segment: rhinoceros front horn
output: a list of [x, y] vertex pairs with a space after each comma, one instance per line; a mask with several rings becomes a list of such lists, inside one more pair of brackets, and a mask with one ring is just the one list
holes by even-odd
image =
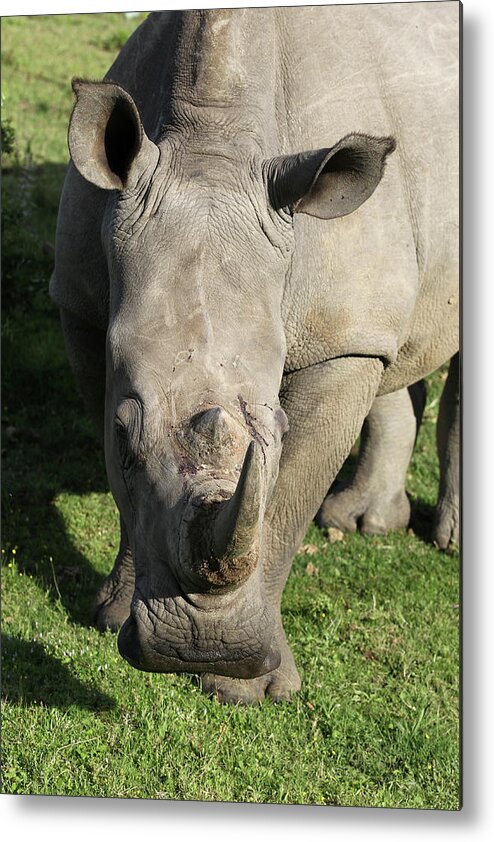
[[262, 498], [261, 454], [259, 445], [252, 441], [247, 450], [237, 487], [235, 493], [220, 511], [215, 523], [213, 538], [213, 552], [218, 557], [225, 557], [233, 559], [249, 552], [258, 537], [260, 513]]
[[239, 584], [246, 580], [255, 567], [258, 556], [259, 548], [261, 508], [263, 500], [262, 467], [262, 453], [259, 445], [252, 441], [247, 450], [236, 490], [230, 499], [218, 507], [214, 517], [203, 520], [204, 526], [197, 531], [194, 542], [196, 562], [193, 566], [196, 573], [209, 584], [217, 586]]

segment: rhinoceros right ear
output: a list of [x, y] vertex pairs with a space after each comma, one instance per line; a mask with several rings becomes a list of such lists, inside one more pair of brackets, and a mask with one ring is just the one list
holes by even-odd
[[155, 163], [160, 155], [158, 149], [145, 133], [138, 110], [131, 96], [122, 87], [110, 82], [97, 83], [74, 79], [71, 85], [78, 99], [73, 110], [69, 128], [68, 141], [71, 157], [80, 174], [91, 183], [103, 189], [123, 189], [136, 183], [138, 177], [151, 163]]

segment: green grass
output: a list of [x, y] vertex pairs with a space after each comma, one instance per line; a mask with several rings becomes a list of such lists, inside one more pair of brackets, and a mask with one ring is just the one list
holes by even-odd
[[439, 481], [434, 436], [442, 373], [430, 377], [427, 408], [409, 474], [415, 532], [376, 538], [351, 535], [333, 544], [313, 525], [306, 539], [317, 551], [296, 557], [284, 596], [284, 622], [303, 678], [303, 689], [290, 704], [276, 706], [269, 701], [254, 709], [225, 707], [201, 694], [192, 676], [146, 674], [131, 669], [118, 655], [114, 635], [101, 635], [90, 626], [91, 599], [112, 563], [117, 547], [117, 513], [107, 489], [101, 449], [78, 396], [65, 358], [57, 314], [46, 296], [52, 258], [46, 244], [53, 243], [57, 202], [67, 157], [65, 137], [72, 101], [70, 79], [74, 74], [98, 79], [105, 71], [124, 37], [138, 22], [115, 14], [4, 19], [2, 23], [2, 121], [9, 120], [14, 132], [14, 150], [3, 162], [2, 204], [4, 209], [3, 408], [3, 543], [2, 556], [3, 690], [3, 792], [153, 798], [459, 809], [459, 558], [436, 550], [427, 540]]
[[115, 58], [120, 48], [145, 15], [141, 14], [138, 18], [128, 19], [121, 14], [98, 14], [36, 16], [4, 18], [2, 22], [2, 90], [3, 118], [11, 117], [21, 154], [31, 156], [34, 164], [68, 162], [67, 129], [74, 98], [71, 89], [71, 78], [76, 77], [95, 79], [102, 78]]

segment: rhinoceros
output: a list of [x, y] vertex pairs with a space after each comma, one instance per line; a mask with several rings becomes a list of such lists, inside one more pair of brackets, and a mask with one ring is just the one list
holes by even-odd
[[227, 702], [257, 703], [267, 696], [283, 701], [300, 688], [300, 678], [283, 629], [280, 602], [294, 554], [376, 399], [407, 387], [448, 360], [458, 350], [458, 75], [460, 3], [409, 4], [189, 11], [150, 14], [125, 45], [102, 82], [73, 80], [76, 100], [69, 127], [70, 162], [60, 203], [51, 296], [59, 307], [68, 356], [89, 410], [102, 430], [109, 484], [120, 514], [121, 538], [115, 565], [96, 597], [95, 618], [99, 628], [119, 629], [118, 650], [132, 666], [146, 671], [200, 673], [203, 691]]

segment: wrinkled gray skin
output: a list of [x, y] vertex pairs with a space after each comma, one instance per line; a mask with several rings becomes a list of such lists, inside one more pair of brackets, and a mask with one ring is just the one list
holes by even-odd
[[[407, 388], [376, 398], [362, 428], [360, 449], [354, 475], [348, 484], [335, 483], [323, 503], [316, 519], [321, 527], [334, 526], [346, 532], [360, 531], [372, 535], [383, 534], [390, 530], [407, 528], [410, 521], [410, 505], [406, 492], [406, 477], [425, 403], [425, 384], [421, 381]], [[459, 470], [460, 460], [459, 411], [459, 354], [451, 359], [446, 385], [440, 401], [437, 429], [437, 442], [440, 465], [440, 487], [431, 538], [438, 547], [446, 550], [459, 544], [460, 526], [460, 483]]]
[[107, 476], [122, 518], [121, 544], [115, 566], [96, 599], [99, 627], [120, 627], [119, 650], [130, 663], [143, 670], [200, 672], [204, 689], [224, 701], [257, 702], [267, 694], [280, 701], [299, 688], [300, 680], [283, 629], [279, 604], [293, 556], [310, 521], [348, 453], [376, 397], [405, 388], [450, 358], [458, 348], [458, 4], [419, 4], [162, 13], [150, 15], [121, 52], [103, 84], [75, 82], [77, 98], [68, 135], [72, 159], [61, 200], [51, 294], [60, 307], [68, 354], [87, 403], [104, 430]]
[[406, 477], [425, 403], [425, 386], [422, 380], [411, 386], [392, 393], [376, 397], [362, 428], [359, 452], [354, 474], [350, 482], [342, 486], [338, 481], [325, 499], [317, 516], [317, 524], [323, 527], [334, 526], [346, 532], [355, 532], [358, 527], [363, 534], [383, 534], [390, 530], [407, 528], [410, 517], [410, 504], [405, 490]]

